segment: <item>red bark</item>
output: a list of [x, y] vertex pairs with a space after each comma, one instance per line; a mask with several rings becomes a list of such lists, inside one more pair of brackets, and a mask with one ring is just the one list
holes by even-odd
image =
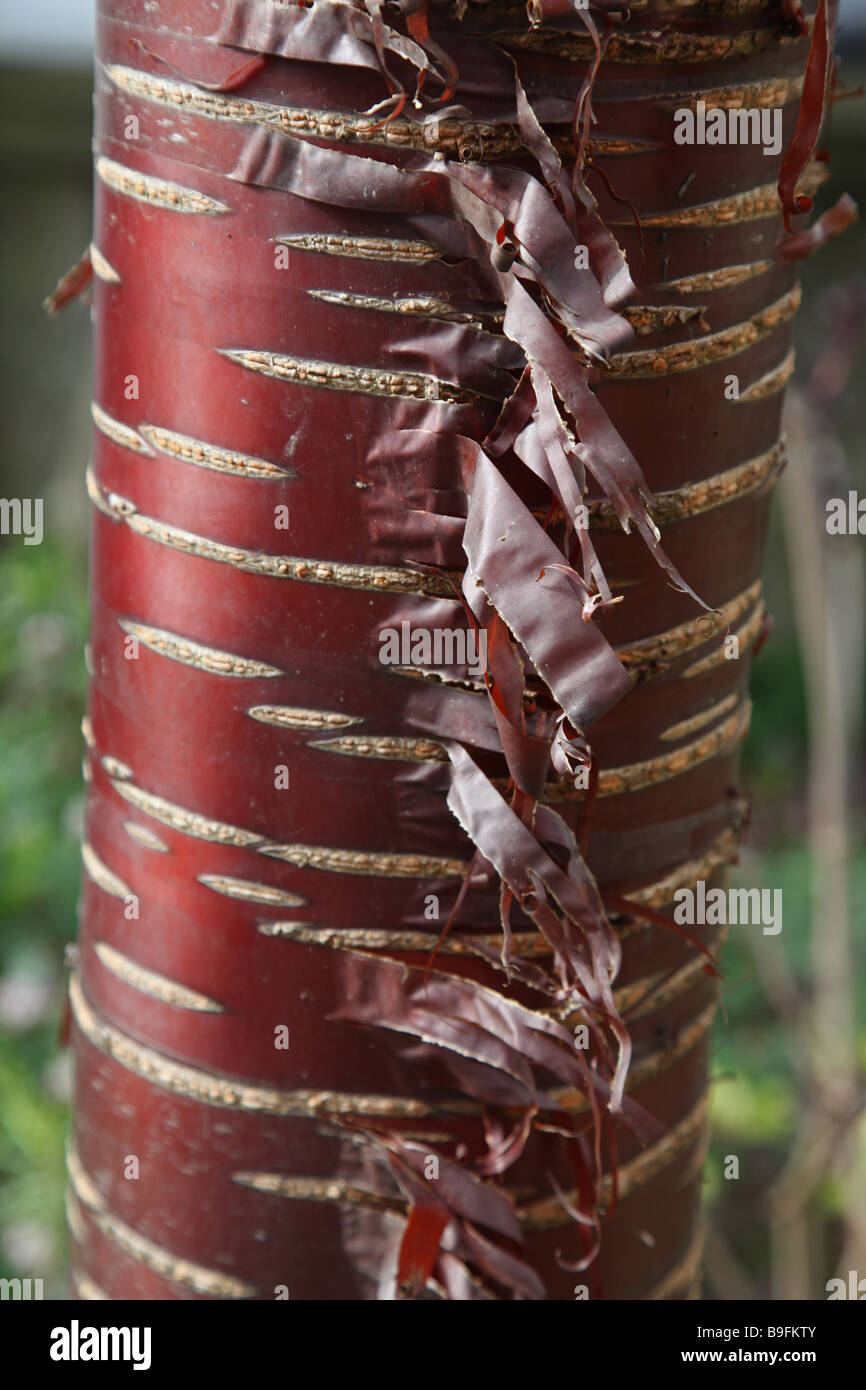
[[[422, 97], [432, 114], [455, 71], [427, 35], [423, 8], [386, 50], [392, 107], [364, 118], [386, 94], [366, 10], [110, 0], [99, 19], [89, 800], [80, 960], [72, 988], [77, 1078], [71, 1217], [80, 1295], [116, 1298], [391, 1297], [398, 1283], [456, 1298], [693, 1296], [700, 1261], [697, 1229], [709, 1031], [717, 983], [698, 947], [669, 928], [674, 888], [716, 883], [734, 856], [745, 805], [736, 789], [751, 649], [765, 625], [759, 572], [788, 373], [797, 268], [778, 254], [780, 160], [754, 145], [698, 147], [673, 143], [673, 112], [703, 96], [709, 106], [783, 108], [785, 146], [794, 134], [809, 43], [773, 3], [595, 16], [607, 49], [593, 91], [587, 183], [571, 184], [572, 118], [594, 52], [585, 15], [536, 3], [530, 30], [523, 10], [472, 4], [462, 19], [435, 5], [431, 28], [457, 70], [438, 131], [415, 124], [410, 39], [432, 55]], [[402, 672], [379, 661], [381, 631], [475, 623], [455, 596], [467, 562], [493, 606], [468, 581], [488, 641], [488, 691]], [[588, 474], [591, 536], [601, 568], [551, 512], [551, 433], [568, 420], [580, 442], [567, 465]], [[595, 769], [587, 792], [547, 761], [557, 714], [589, 732]], [[514, 969], [499, 970], [500, 880], [510, 882]], [[616, 1004], [632, 1046], [625, 1114], [611, 1114], [630, 1057], [606, 990], [620, 949]], [[629, 450], [651, 486], [666, 559], [655, 552]], [[472, 884], [427, 969], [476, 849]], [[580, 1022], [593, 1025], [585, 1055], [568, 1038]], [[588, 245], [591, 269], [574, 276], [575, 245]], [[737, 634], [740, 659], [725, 660], [724, 633]], [[718, 929], [694, 929], [714, 954]]]

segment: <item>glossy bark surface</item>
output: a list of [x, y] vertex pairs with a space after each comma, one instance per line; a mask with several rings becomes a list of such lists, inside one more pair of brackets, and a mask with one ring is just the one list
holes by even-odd
[[[449, 628], [466, 622], [441, 573], [464, 568], [459, 529], [418, 525], [425, 512], [465, 516], [464, 479], [457, 458], [400, 455], [385, 438], [396, 427], [483, 440], [519, 374], [520, 353], [498, 333], [488, 266], [435, 248], [448, 220], [436, 198], [405, 212], [338, 204], [336, 185], [293, 193], [278, 185], [300, 140], [402, 166], [418, 157], [381, 128], [373, 141], [321, 113], [355, 116], [384, 95], [376, 71], [277, 56], [217, 92], [251, 58], [248, 49], [212, 42], [226, 8], [199, 0], [105, 0], [98, 29], [95, 258], [96, 342], [89, 787], [80, 961], [72, 986], [77, 1084], [71, 1208], [78, 1293], [123, 1298], [354, 1299], [390, 1297], [406, 1202], [374, 1153], [334, 1122], [369, 1120], [468, 1164], [485, 1151], [480, 1109], [433, 1047], [416, 1049], [407, 1035], [332, 1018], [366, 988], [349, 946], [423, 967], [451, 906], [473, 847], [445, 803], [452, 773], [441, 741], [470, 735], [486, 697], [381, 664], [381, 633], [408, 618], [414, 627]], [[759, 581], [796, 298], [796, 268], [774, 259], [783, 220], [775, 186], [780, 158], [753, 146], [675, 145], [673, 110], [696, 103], [780, 109], [789, 142], [808, 48], [772, 5], [635, 9], [616, 30], [596, 81], [593, 190], [640, 290], [627, 307], [637, 334], [600, 371], [597, 396], [654, 490], [664, 549], [690, 585], [728, 620], [739, 647], [669, 580], [639, 536], [622, 534], [609, 509], [591, 505], [591, 535], [618, 603], [594, 619], [635, 683], [588, 731], [600, 771], [586, 857], [604, 895], [644, 902], [670, 917], [675, 887], [720, 883], [744, 814], [737, 790], [737, 752], [747, 726], [749, 654], [764, 624]], [[620, 1197], [588, 1271], [563, 1269], [581, 1250], [547, 1177], [575, 1186], [563, 1140], [536, 1128], [518, 1161], [494, 1181], [514, 1193], [527, 1261], [550, 1299], [571, 1299], [578, 1284], [604, 1300], [694, 1296], [699, 1260], [698, 1210], [709, 1038], [717, 986], [694, 947], [661, 925], [618, 922], [624, 959], [615, 985], [633, 1042], [629, 1092], [668, 1129], [646, 1147], [619, 1125]], [[508, 137], [492, 163], [534, 170], [511, 121], [514, 68], [477, 33], [528, 30], [524, 11], [474, 4], [460, 23], [440, 9], [437, 32], [462, 74], [454, 101]], [[565, 149], [567, 118], [588, 66], [587, 40], [547, 26], [513, 49], [529, 99]], [[436, 966], [539, 1009], [537, 995], [448, 941]], [[500, 932], [493, 873], [463, 903], [454, 940]], [[514, 455], [499, 465], [526, 503], [543, 517], [550, 496]], [[547, 793], [567, 823], [580, 832], [587, 795], [551, 773]], [[444, 158], [490, 159], [480, 136], [442, 126]], [[451, 1297], [511, 1296], [472, 1266], [475, 1283], [451, 1268]], [[545, 943], [516, 911], [517, 953], [541, 959]], [[487, 747], [475, 760], [503, 788], [506, 763]], [[715, 948], [719, 928], [694, 929]]]

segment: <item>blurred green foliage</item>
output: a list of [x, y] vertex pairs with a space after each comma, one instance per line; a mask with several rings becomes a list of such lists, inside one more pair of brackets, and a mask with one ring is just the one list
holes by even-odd
[[46, 1297], [62, 1275], [64, 1250], [63, 1193], [63, 1145], [66, 1122], [65, 1071], [57, 1047], [64, 987], [63, 949], [75, 933], [75, 909], [80, 873], [79, 836], [83, 796], [80, 725], [87, 683], [82, 654], [87, 622], [86, 577], [80, 547], [47, 542], [27, 548], [19, 539], [0, 551], [0, 949], [0, 1226], [0, 1274], [7, 1277], [24, 1272], [46, 1279]]

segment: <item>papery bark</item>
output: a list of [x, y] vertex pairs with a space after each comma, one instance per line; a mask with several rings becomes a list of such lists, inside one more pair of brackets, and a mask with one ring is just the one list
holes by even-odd
[[[680, 6], [671, 0], [609, 15], [552, 4], [451, 7], [275, 6], [259, 0], [103, 0], [98, 35], [94, 268], [96, 356], [87, 822], [80, 955], [71, 990], [77, 1086], [69, 1204], [80, 1297], [365, 1299], [426, 1291], [457, 1298], [688, 1298], [699, 1290], [699, 1197], [719, 929], [667, 930], [675, 888], [722, 882], [745, 818], [737, 755], [748, 725], [749, 656], [765, 627], [760, 574], [798, 290], [794, 263], [850, 215], [785, 244], [778, 158], [757, 147], [675, 145], [673, 111], [693, 103], [783, 109], [785, 199], [820, 180], [810, 164], [821, 106], [817, 53], [797, 123], [810, 43], [776, 4]], [[382, 665], [381, 633], [475, 627], [488, 636], [486, 676]], [[585, 496], [588, 534], [573, 514]]]

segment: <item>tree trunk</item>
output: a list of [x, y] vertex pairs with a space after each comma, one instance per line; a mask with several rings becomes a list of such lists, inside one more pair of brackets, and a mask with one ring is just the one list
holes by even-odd
[[[810, 36], [776, 0], [664, 0], [620, 14], [562, 3], [438, 5], [361, 4], [105, 0], [99, 26], [94, 247], [96, 355], [87, 831], [79, 960], [71, 984], [77, 1083], [69, 1206], [78, 1296], [120, 1299], [689, 1298], [700, 1288], [699, 1194], [720, 924], [672, 927], [675, 892], [721, 885], [745, 819], [736, 760], [748, 723], [748, 659], [766, 624], [759, 579], [798, 289], [776, 178], [797, 122]], [[677, 143], [702, 103], [769, 116], [763, 143]], [[786, 216], [808, 156], [825, 84], [820, 5], [797, 146], [782, 169]]]

